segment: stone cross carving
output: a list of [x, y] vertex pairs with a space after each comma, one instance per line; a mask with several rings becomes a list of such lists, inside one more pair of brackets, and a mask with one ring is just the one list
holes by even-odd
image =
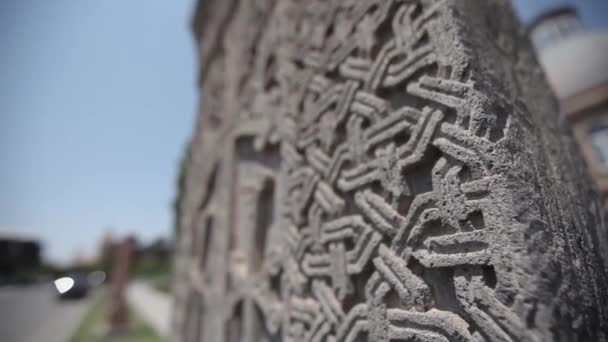
[[135, 245], [135, 238], [129, 237], [119, 244], [114, 253], [111, 283], [111, 299], [110, 303], [109, 330], [110, 333], [124, 332], [128, 327], [129, 320], [128, 317], [128, 308], [126, 298], [126, 288], [128, 284], [129, 276]]
[[181, 208], [176, 264], [174, 330], [176, 341], [350, 341], [606, 341], [608, 314], [607, 277], [598, 250], [598, 229], [605, 229], [598, 200], [574, 149], [572, 135], [559, 123], [555, 104], [520, 26], [505, 0], [200, 0], [193, 22], [201, 57], [201, 104], [188, 162]]

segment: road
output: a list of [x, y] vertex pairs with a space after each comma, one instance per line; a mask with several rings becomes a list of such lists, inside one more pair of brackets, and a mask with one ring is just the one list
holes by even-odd
[[0, 341], [13, 342], [67, 342], [91, 304], [93, 295], [81, 300], [58, 301], [51, 284], [21, 287], [0, 287]]

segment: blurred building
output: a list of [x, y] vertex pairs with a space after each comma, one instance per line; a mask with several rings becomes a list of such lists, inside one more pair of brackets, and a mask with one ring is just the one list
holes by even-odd
[[572, 125], [575, 136], [590, 170], [600, 189], [604, 194], [608, 196], [608, 32], [585, 32], [575, 9], [571, 7], [560, 7], [545, 12], [529, 25], [529, 33], [549, 82], [559, 99], [562, 116]]
[[4, 233], [0, 235], [0, 281], [15, 281], [33, 271], [35, 271], [41, 266], [41, 247], [39, 242], [32, 238], [15, 234]]

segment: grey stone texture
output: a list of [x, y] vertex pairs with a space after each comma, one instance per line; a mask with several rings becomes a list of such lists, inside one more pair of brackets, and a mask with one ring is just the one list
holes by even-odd
[[606, 341], [608, 314], [607, 278], [600, 252], [605, 227], [599, 201], [575, 148], [572, 136], [562, 123], [529, 44], [507, 1], [493, 0], [398, 1], [394, 0], [201, 0], [193, 22], [201, 59], [201, 102], [181, 197], [175, 285], [174, 340], [179, 341], [331, 341]]

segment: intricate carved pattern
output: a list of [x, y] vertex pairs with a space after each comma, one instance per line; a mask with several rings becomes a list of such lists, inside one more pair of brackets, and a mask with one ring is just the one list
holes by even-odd
[[542, 340], [521, 317], [533, 317], [535, 308], [508, 273], [516, 267], [508, 257], [514, 236], [507, 231], [518, 224], [511, 209], [508, 181], [496, 170], [494, 150], [509, 130], [512, 117], [498, 100], [491, 100], [478, 90], [451, 9], [441, 1], [359, 0], [269, 1], [238, 1], [228, 11], [223, 38], [217, 44], [219, 52], [204, 65], [202, 112], [194, 146], [201, 148], [190, 167], [191, 188], [197, 204], [185, 209], [179, 250], [176, 319], [184, 341], [536, 341]]

